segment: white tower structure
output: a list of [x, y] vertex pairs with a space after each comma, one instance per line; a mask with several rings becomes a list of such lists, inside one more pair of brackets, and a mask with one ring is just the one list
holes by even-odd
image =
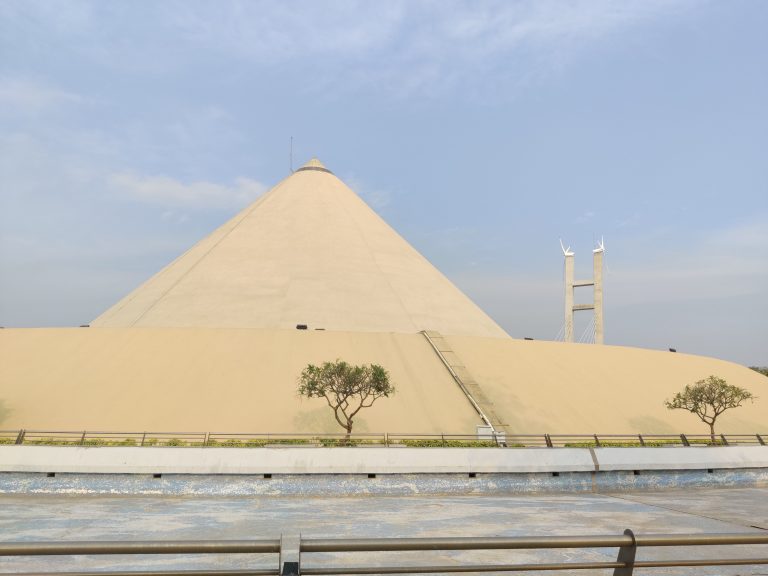
[[[564, 257], [564, 282], [565, 286], [564, 310], [565, 314], [564, 325], [564, 341], [569, 342], [574, 342], [573, 325], [574, 312], [582, 310], [594, 310], [594, 344], [604, 344], [603, 291], [602, 277], [603, 257], [605, 250], [603, 239], [593, 251], [593, 280], [574, 280], [574, 254], [569, 245], [566, 249], [561, 240], [561, 246]], [[593, 286], [593, 303], [581, 304], [574, 304], [574, 288]]]

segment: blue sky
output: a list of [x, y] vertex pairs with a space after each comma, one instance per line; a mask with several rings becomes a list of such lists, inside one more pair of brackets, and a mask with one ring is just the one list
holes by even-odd
[[293, 136], [297, 165], [315, 154], [513, 336], [554, 339], [562, 326], [562, 238], [575, 249], [577, 276], [589, 276], [593, 243], [606, 237], [606, 342], [711, 355], [748, 364], [768, 364], [768, 33], [768, 2], [619, 1], [385, 2], [44, 2], [0, 1], [0, 326], [67, 326], [87, 322], [289, 173], [289, 138]]

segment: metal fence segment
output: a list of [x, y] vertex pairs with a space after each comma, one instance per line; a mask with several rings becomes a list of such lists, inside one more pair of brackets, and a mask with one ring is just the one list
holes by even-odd
[[[220, 554], [279, 553], [280, 566], [273, 568], [258, 567], [236, 570], [110, 571], [88, 572], [35, 572], [35, 574], [136, 576], [190, 576], [194, 574], [280, 576], [326, 576], [346, 574], [408, 574], [510, 572], [573, 570], [597, 570], [614, 569], [613, 576], [632, 576], [634, 568], [731, 566], [749, 566], [768, 565], [768, 557], [691, 559], [635, 560], [636, 549], [642, 547], [701, 547], [745, 545], [768, 545], [768, 534], [757, 532], [714, 534], [635, 534], [629, 529], [620, 535], [595, 535], [534, 537], [454, 538], [380, 538], [356, 539], [302, 538], [298, 535], [274, 540], [229, 540], [102, 542], [19, 542], [0, 543], [0, 556], [187, 554]], [[476, 564], [422, 565], [417, 564], [353, 566], [341, 564], [332, 566], [303, 565], [302, 554], [320, 553], [473, 550], [550, 550], [566, 549], [618, 548], [616, 560], [601, 562], [570, 561], [515, 564]]]
[[0, 430], [0, 445], [23, 445], [143, 447], [195, 447], [246, 448], [292, 446], [319, 447], [461, 447], [502, 448], [532, 448], [537, 447], [560, 448], [643, 447], [696, 447], [746, 445], [765, 446], [768, 434], [719, 434], [713, 435], [703, 434], [523, 434], [495, 432], [482, 434], [357, 433], [350, 434], [272, 433], [176, 432], [164, 432], [60, 431], [17, 429], [13, 430]]

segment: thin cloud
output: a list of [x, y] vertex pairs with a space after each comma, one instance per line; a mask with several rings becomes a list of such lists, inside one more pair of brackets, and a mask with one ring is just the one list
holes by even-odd
[[[333, 57], [320, 65], [323, 74], [313, 79], [318, 91], [343, 90], [349, 92], [362, 89], [385, 90], [396, 97], [407, 98], [416, 95], [437, 97], [460, 85], [472, 98], [489, 99], [489, 90], [505, 92], [561, 67], [582, 49], [636, 27], [682, 11], [692, 3], [686, 0], [672, 1], [616, 2], [611, 0], [567, 2], [541, 1], [505, 2], [456, 2], [399, 4], [397, 10], [382, 18], [387, 34], [372, 33], [379, 25], [379, 18], [358, 19], [351, 22], [341, 19], [347, 29], [336, 31], [339, 37], [354, 33], [356, 38], [371, 38], [368, 44], [361, 42], [354, 52], [346, 51], [344, 42], [337, 40], [319, 50]], [[290, 27], [283, 32], [291, 36]]]
[[[117, 61], [124, 70], [163, 71], [191, 66], [187, 53], [199, 51], [218, 57], [232, 58], [265, 68], [291, 64], [300, 67], [305, 89], [328, 97], [350, 91], [381, 90], [398, 97], [442, 94], [456, 86], [474, 85], [475, 97], [487, 96], [489, 86], [497, 89], [510, 88], [563, 65], [581, 49], [639, 26], [680, 13], [693, 4], [690, 0], [577, 0], [567, 3], [545, 0], [518, 1], [386, 2], [216, 2], [167, 2], [143, 6], [140, 19], [131, 9], [121, 4], [78, 3], [77, 17], [62, 19], [62, 10], [52, 10], [44, 3], [27, 3], [23, 10], [10, 10], [3, 16], [8, 24], [6, 38], [0, 40], [0, 50], [13, 50], [14, 44], [28, 41], [16, 33], [32, 18], [51, 40], [69, 46], [99, 65], [110, 66]], [[127, 34], [143, 39], [139, 44], [118, 41]], [[167, 50], [166, 37], [176, 38], [176, 50]]]
[[79, 95], [44, 83], [22, 78], [7, 77], [0, 77], [0, 110], [7, 114], [38, 114], [55, 109], [63, 105], [80, 104], [84, 99]]
[[589, 210], [585, 211], [573, 221], [578, 224], [582, 224], [587, 222], [591, 220], [595, 217], [595, 212]]
[[364, 184], [362, 181], [353, 175], [350, 175], [343, 178], [347, 185], [357, 193], [369, 206], [375, 210], [379, 210], [390, 205], [392, 201], [392, 194], [390, 191], [381, 189], [372, 189]]
[[241, 207], [254, 200], [268, 189], [266, 185], [247, 178], [238, 178], [232, 187], [204, 181], [185, 183], [167, 176], [142, 176], [128, 172], [110, 174], [108, 181], [110, 188], [122, 197], [145, 203], [169, 207], [181, 207], [194, 210], [213, 208], [225, 209]]
[[189, 42], [213, 47], [217, 50], [265, 64], [277, 64], [309, 55], [354, 57], [366, 54], [393, 41], [399, 27], [407, 16], [404, 3], [336, 2], [325, 3], [303, 2], [287, 4], [268, 2], [232, 2], [221, 4], [196, 3], [193, 10], [189, 10], [190, 2], [168, 2], [161, 6], [158, 14], [163, 21]]
[[737, 225], [713, 230], [706, 234], [699, 234], [685, 242], [679, 239], [676, 243], [670, 241], [666, 251], [655, 251], [653, 260], [612, 254], [609, 249], [606, 253], [606, 263], [610, 262], [610, 271], [606, 277], [606, 285], [613, 285], [617, 301], [627, 304], [662, 302], [680, 302], [705, 299], [730, 298], [768, 292], [768, 268], [765, 264], [768, 251], [768, 217], [764, 216]]

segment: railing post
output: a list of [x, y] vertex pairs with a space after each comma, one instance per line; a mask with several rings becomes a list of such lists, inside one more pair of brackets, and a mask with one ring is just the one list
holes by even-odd
[[729, 444], [724, 434], [722, 434], [720, 435], [723, 445], [728, 446]]
[[682, 442], [684, 446], [689, 447], [690, 445], [690, 444], [685, 434], [680, 434], [680, 437]]
[[83, 431], [81, 437], [79, 444], [81, 445], [81, 446], [85, 444], [86, 435], [87, 431]]
[[145, 443], [146, 433], [145, 431], [142, 436], [142, 437], [141, 441], [140, 446], [144, 446]]
[[296, 535], [288, 536], [281, 534], [279, 558], [280, 576], [300, 576], [300, 559], [301, 535]]
[[614, 569], [613, 576], [632, 576], [634, 567], [637, 546], [635, 537], [633, 531], [629, 529], [626, 529], [623, 534], [632, 537], [632, 543], [628, 545], [620, 547], [616, 561], [625, 565]]
[[209, 440], [209, 432], [206, 432], [204, 438], [203, 443], [203, 447], [204, 447], [208, 446]]
[[546, 434], [544, 435], [546, 446], [552, 449], [553, 445], [551, 438], [549, 434]]
[[389, 445], [388, 438], [388, 434], [386, 431], [384, 434], [384, 441], [385, 447], [388, 447]]
[[596, 447], [600, 447], [601, 445], [598, 437], [597, 434], [594, 434], [595, 445]]
[[761, 445], [765, 445], [765, 442], [760, 434], [756, 434], [757, 439], [760, 444]]
[[20, 445], [23, 444], [24, 439], [26, 431], [23, 429], [21, 429], [18, 434], [15, 443], [16, 445]]
[[644, 447], [645, 445], [645, 443], [642, 434], [638, 434], [639, 441], [641, 446]]

